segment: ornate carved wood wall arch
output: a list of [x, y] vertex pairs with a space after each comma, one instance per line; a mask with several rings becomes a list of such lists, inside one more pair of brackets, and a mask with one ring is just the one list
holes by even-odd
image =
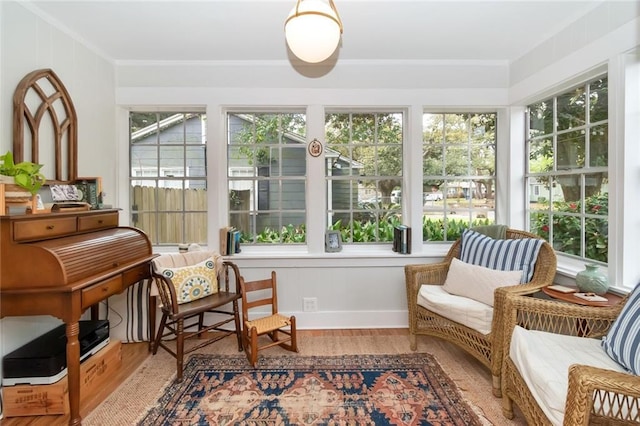
[[74, 105], [68, 92], [64, 85], [55, 73], [50, 69], [40, 69], [27, 74], [19, 83], [14, 93], [13, 103], [14, 108], [13, 143], [13, 153], [15, 161], [30, 161], [40, 164], [44, 164], [43, 170], [48, 182], [68, 182], [77, 180], [77, 117]]

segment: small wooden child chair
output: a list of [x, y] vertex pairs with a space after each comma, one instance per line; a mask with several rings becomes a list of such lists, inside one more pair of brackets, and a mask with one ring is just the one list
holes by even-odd
[[[278, 314], [276, 273], [272, 270], [271, 278], [246, 282], [244, 278], [240, 276], [240, 284], [242, 299], [242, 314], [243, 322], [242, 333], [243, 343], [249, 362], [256, 368], [258, 356], [258, 351], [277, 345], [294, 352], [298, 352], [296, 336], [296, 325], [295, 316], [288, 317]], [[249, 319], [249, 309], [271, 305], [271, 315]], [[259, 346], [258, 337], [267, 334], [272, 342]], [[254, 293], [250, 297], [249, 293], [261, 291], [263, 293]], [[286, 336], [280, 337], [280, 332]]]

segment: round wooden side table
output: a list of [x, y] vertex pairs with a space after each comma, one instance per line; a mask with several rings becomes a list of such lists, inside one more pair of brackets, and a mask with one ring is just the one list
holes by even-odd
[[[608, 292], [601, 296], [607, 299], [607, 301], [589, 301], [576, 296], [574, 293], [566, 293], [554, 290], [544, 286], [541, 291], [552, 298], [568, 302], [587, 306], [600, 307], [609, 307], [618, 304], [624, 297], [611, 292]], [[575, 292], [579, 292], [576, 286], [575, 288]]]

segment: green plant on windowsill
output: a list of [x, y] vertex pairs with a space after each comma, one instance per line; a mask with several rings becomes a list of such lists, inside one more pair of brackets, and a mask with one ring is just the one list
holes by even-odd
[[20, 187], [28, 191], [34, 196], [47, 179], [45, 177], [40, 171], [43, 165], [25, 161], [15, 164], [12, 153], [9, 151], [5, 154], [0, 156], [0, 175], [12, 177], [15, 184]]

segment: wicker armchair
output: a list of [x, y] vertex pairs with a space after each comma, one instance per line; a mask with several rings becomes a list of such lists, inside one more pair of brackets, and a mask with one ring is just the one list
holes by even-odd
[[[510, 420], [514, 417], [513, 402], [518, 405], [528, 424], [543, 425], [550, 425], [554, 423], [547, 417], [509, 355], [513, 330], [517, 324], [527, 330], [539, 330], [561, 335], [589, 338], [600, 338], [605, 336], [627, 300], [628, 296], [620, 303], [612, 307], [590, 307], [556, 301], [513, 295], [507, 295], [505, 302], [504, 330], [505, 336], [503, 349], [505, 354], [503, 365], [503, 415]], [[568, 382], [563, 424], [568, 426], [594, 424], [640, 424], [640, 377], [622, 372], [585, 365], [573, 364], [568, 367]]]
[[[433, 264], [405, 265], [406, 290], [408, 305], [410, 346], [413, 351], [417, 349], [417, 335], [429, 335], [438, 337], [453, 343], [465, 350], [489, 368], [493, 377], [492, 382], [493, 394], [497, 397], [501, 397], [501, 377], [503, 344], [502, 309], [504, 298], [507, 293], [520, 294], [531, 294], [552, 283], [556, 272], [556, 257], [553, 248], [546, 242], [541, 246], [536, 263], [533, 276], [530, 282], [513, 286], [499, 288], [494, 294], [494, 307], [490, 334], [485, 334], [430, 311], [417, 303], [419, 290], [422, 284], [443, 285], [453, 258], [459, 258], [461, 241], [457, 240], [450, 249], [442, 262]], [[538, 236], [528, 232], [507, 228], [506, 239], [531, 238], [539, 238]]]

